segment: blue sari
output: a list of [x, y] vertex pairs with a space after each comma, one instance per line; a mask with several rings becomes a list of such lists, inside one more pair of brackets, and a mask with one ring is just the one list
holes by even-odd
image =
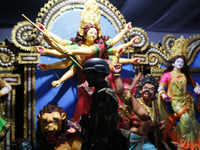
[[157, 148], [148, 140], [147, 140], [146, 136], [142, 136], [136, 135], [132, 133], [131, 132], [130, 139], [130, 143], [129, 150], [157, 150]]

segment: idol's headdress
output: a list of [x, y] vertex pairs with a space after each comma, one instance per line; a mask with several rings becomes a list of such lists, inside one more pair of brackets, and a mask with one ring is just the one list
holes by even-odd
[[84, 8], [81, 12], [81, 22], [79, 30], [79, 34], [82, 36], [84, 35], [84, 31], [83, 29], [86, 25], [90, 24], [95, 25], [98, 27], [99, 31], [99, 37], [101, 37], [102, 33], [101, 34], [100, 19], [101, 15], [99, 9], [98, 3], [94, 0], [87, 0], [84, 6]]
[[188, 56], [189, 52], [188, 47], [188, 41], [183, 38], [185, 37], [181, 36], [180, 38], [176, 40], [173, 47], [172, 48], [172, 52], [170, 56], [170, 58], [177, 56], [184, 56], [187, 60], [189, 59]]

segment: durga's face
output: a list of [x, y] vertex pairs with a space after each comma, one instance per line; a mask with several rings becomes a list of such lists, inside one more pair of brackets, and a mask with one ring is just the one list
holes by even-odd
[[85, 39], [89, 41], [93, 41], [97, 39], [97, 30], [94, 28], [90, 28], [87, 33], [85, 37]]

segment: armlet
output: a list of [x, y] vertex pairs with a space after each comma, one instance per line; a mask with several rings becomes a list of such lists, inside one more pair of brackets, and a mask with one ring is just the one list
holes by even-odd
[[163, 86], [165, 89], [166, 83], [159, 83], [159, 85]]
[[97, 47], [95, 46], [91, 46], [90, 49], [92, 52], [92, 54], [94, 54], [98, 52], [99, 52]]
[[63, 38], [62, 43], [63, 46], [71, 44], [73, 42], [68, 42], [68, 41], [64, 39]]
[[1, 88], [5, 87], [6, 81], [2, 79], [0, 82], [0, 86]]
[[111, 38], [107, 40], [106, 43], [108, 45], [112, 46], [113, 44], [113, 42]]
[[129, 101], [130, 97], [131, 99], [131, 94], [129, 90], [126, 90], [126, 94], [125, 99], [124, 97], [125, 102]]
[[165, 94], [167, 93], [163, 90], [160, 90], [159, 93], [160, 95], [164, 93]]

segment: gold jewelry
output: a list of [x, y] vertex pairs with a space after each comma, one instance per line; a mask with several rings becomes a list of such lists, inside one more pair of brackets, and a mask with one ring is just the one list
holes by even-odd
[[84, 31], [83, 29], [86, 25], [90, 24], [95, 25], [98, 27], [99, 31], [99, 37], [101, 37], [102, 33], [101, 34], [100, 19], [101, 15], [99, 9], [98, 3], [94, 0], [87, 0], [84, 6], [84, 8], [81, 12], [81, 22], [79, 30], [79, 34], [82, 36], [84, 35]]
[[182, 73], [176, 73], [172, 71], [171, 74], [174, 81], [177, 87], [180, 89], [186, 84], [186, 78], [184, 74]]
[[115, 53], [115, 56], [118, 58], [120, 58], [121, 55], [119, 53]]
[[56, 81], [60, 82], [60, 84], [64, 82], [65, 81], [61, 80], [61, 78]]
[[139, 98], [135, 99], [140, 103], [143, 108], [148, 112], [149, 116], [150, 117], [152, 122], [156, 121], [155, 120], [155, 113], [152, 108], [151, 108], [144, 103], [141, 98]]
[[2, 79], [0, 82], [0, 86], [1, 88], [5, 87], [6, 81]]
[[65, 39], [62, 40], [62, 45], [65, 46], [67, 45], [68, 41]]
[[130, 100], [131, 96], [131, 94], [129, 90], [126, 90], [126, 95], [124, 99], [126, 102]]
[[166, 85], [166, 84], [167, 83], [159, 83], [159, 85], [163, 87], [164, 89]]
[[[85, 62], [86, 57], [84, 56], [79, 55], [75, 55], [76, 58], [79, 63], [79, 64], [83, 64], [84, 60]], [[68, 64], [69, 64], [69, 67], [72, 63], [72, 62], [71, 60]], [[71, 64], [70, 65], [70, 63], [71, 63]]]
[[174, 66], [173, 71], [176, 73], [181, 73], [181, 69], [175, 68]]
[[121, 74], [114, 74], [114, 76], [119, 77], [120, 77]]
[[52, 69], [52, 65], [50, 64], [48, 64], [47, 67], [47, 69]]
[[[88, 46], [84, 44], [83, 43], [80, 47], [81, 49], [85, 49], [90, 50], [93, 52], [90, 54], [94, 54], [95, 52], [95, 46]], [[73, 55], [74, 55], [74, 51], [72, 50]]]
[[160, 90], [159, 93], [160, 95], [165, 94], [167, 93], [163, 90]]
[[172, 52], [170, 58], [172, 58], [176, 56], [184, 56], [187, 60], [189, 59], [188, 56], [189, 52], [188, 47], [188, 41], [184, 39], [184, 36], [181, 36], [180, 38], [176, 40], [173, 47], [172, 48]]
[[[126, 119], [129, 123], [131, 119], [134, 114], [130, 106], [128, 105], [126, 105], [122, 106], [124, 105], [120, 105], [118, 106], [121, 111], [120, 113], [119, 111], [119, 117], [123, 119]], [[120, 115], [123, 114], [125, 115]]]
[[109, 38], [108, 40], [111, 46], [115, 45], [114, 44], [113, 39]]
[[0, 90], [0, 97], [4, 95], [2, 94]]
[[[163, 90], [160, 90], [159, 92], [160, 96], [164, 99], [167, 97], [167, 93]], [[163, 98], [162, 95], [162, 94], [165, 94]], [[171, 100], [172, 99], [168, 100], [171, 101]]]

